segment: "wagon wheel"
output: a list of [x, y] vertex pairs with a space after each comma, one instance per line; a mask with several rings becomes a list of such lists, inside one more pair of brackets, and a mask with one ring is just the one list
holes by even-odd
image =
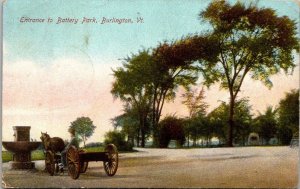
[[[85, 173], [88, 167], [88, 162], [84, 161], [81, 161], [80, 164], [80, 173]], [[80, 152], [78, 153], [83, 153], [88, 152], [86, 150], [82, 149], [78, 151]]]
[[110, 176], [114, 176], [118, 168], [118, 152], [116, 146], [112, 144], [110, 144], [106, 146], [105, 151], [108, 155], [108, 161], [104, 161], [103, 163], [104, 169], [107, 175]]
[[45, 157], [45, 164], [47, 172], [52, 176], [54, 175], [55, 169], [54, 155], [51, 151], [47, 151]]
[[75, 146], [71, 146], [67, 151], [67, 162], [69, 175], [74, 179], [77, 179], [79, 177], [80, 171], [80, 161], [78, 151]]
[[85, 173], [88, 167], [88, 162], [83, 161], [83, 162], [80, 163], [80, 173]]
[[55, 165], [55, 172], [58, 173], [59, 171], [59, 167], [57, 163]]

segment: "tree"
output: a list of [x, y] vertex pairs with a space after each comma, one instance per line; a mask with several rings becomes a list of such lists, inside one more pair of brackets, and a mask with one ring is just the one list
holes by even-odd
[[189, 113], [189, 120], [185, 120], [185, 129], [187, 137], [188, 145], [189, 146], [190, 135], [191, 136], [193, 140], [193, 145], [195, 146], [201, 132], [200, 130], [204, 128], [206, 126], [204, 122], [204, 121], [206, 114], [206, 110], [208, 107], [207, 103], [203, 101], [205, 97], [204, 94], [204, 88], [202, 86], [202, 88], [196, 97], [197, 91], [195, 90], [188, 90], [181, 96], [185, 99], [181, 102], [187, 106]]
[[279, 115], [279, 124], [283, 126], [285, 126], [289, 128], [295, 133], [299, 132], [299, 90], [292, 90], [288, 93], [286, 93], [286, 95], [284, 99], [280, 100], [279, 105], [278, 111]]
[[183, 125], [183, 120], [177, 118], [173, 116], [169, 116], [165, 118], [160, 122], [160, 129], [159, 136], [160, 146], [162, 148], [167, 148], [170, 141], [171, 140], [177, 140], [177, 143], [181, 146], [183, 145], [185, 141], [185, 137]]
[[198, 116], [205, 116], [206, 114], [206, 109], [208, 108], [208, 104], [205, 102], [204, 101], [205, 96], [204, 95], [205, 92], [203, 86], [202, 88], [196, 97], [195, 93], [196, 95], [198, 91], [194, 90], [194, 91], [189, 90], [185, 92], [186, 93], [181, 96], [185, 99], [181, 102], [187, 106], [189, 112], [189, 116], [190, 118]]
[[295, 135], [295, 134], [299, 132], [299, 90], [292, 90], [288, 93], [286, 93], [285, 97], [279, 102], [278, 115], [279, 113], [278, 124], [279, 125], [278, 132], [279, 138], [282, 144], [289, 144], [293, 134]]
[[[247, 6], [239, 2], [232, 5], [223, 0], [211, 2], [206, 9], [200, 13], [200, 19], [209, 23], [213, 28], [208, 35], [208, 39], [212, 41], [216, 44], [215, 49], [217, 59], [212, 61], [201, 61], [200, 67], [203, 71], [203, 75], [205, 82], [208, 86], [213, 83], [221, 82], [221, 87], [227, 89], [230, 95], [228, 121], [229, 121], [227, 145], [233, 147], [233, 131], [235, 127], [234, 115], [235, 106], [237, 97], [241, 89], [242, 84], [246, 76], [250, 74], [251, 78], [262, 81], [267, 87], [272, 87], [272, 83], [270, 79], [271, 75], [278, 73], [282, 70], [286, 73], [292, 71], [295, 66], [293, 62], [293, 50], [299, 51], [296, 22], [285, 16], [277, 16], [275, 10], [268, 8], [259, 8], [251, 4]], [[202, 54], [198, 55], [201, 59]]]
[[[236, 113], [234, 116], [236, 126], [233, 131], [235, 138], [234, 136], [234, 141], [237, 143], [242, 143], [240, 144], [245, 145], [246, 139], [251, 131], [252, 114], [250, 113], [251, 109], [251, 106], [249, 105], [249, 101], [246, 97], [236, 101], [235, 111]], [[209, 113], [208, 116], [209, 124], [211, 125], [214, 135], [218, 137], [220, 141], [224, 141], [227, 137], [228, 139], [228, 132], [225, 131], [228, 130], [227, 118], [229, 114], [230, 105], [225, 102], [222, 102], [219, 106]]]
[[[132, 107], [136, 108], [139, 121], [139, 125], [138, 134], [141, 133], [141, 146], [143, 147], [145, 146], [147, 118], [149, 114], [151, 106], [152, 99], [151, 98], [151, 88], [150, 84], [151, 72], [149, 72], [153, 63], [152, 59], [148, 50], [143, 50], [138, 53], [126, 58], [124, 64], [123, 62], [123, 67], [120, 67], [113, 71], [115, 80], [112, 87], [111, 92], [115, 98], [119, 98], [123, 101], [128, 104]], [[138, 147], [139, 145], [139, 136], [138, 138]]]
[[213, 128], [213, 132], [215, 136], [219, 139], [220, 143], [222, 143], [223, 144], [226, 139], [227, 135], [226, 133], [227, 125], [226, 118], [227, 120], [228, 114], [228, 104], [227, 106], [225, 102], [222, 102], [219, 106], [210, 112], [207, 117], [208, 117], [209, 125]]
[[234, 140], [244, 146], [245, 145], [249, 135], [252, 130], [252, 121], [253, 123], [251, 111], [252, 107], [249, 103], [249, 99], [247, 98], [243, 98], [241, 99], [236, 101], [235, 110], [235, 114], [234, 118], [235, 122], [234, 135]]
[[268, 144], [269, 139], [275, 136], [277, 132], [277, 126], [276, 115], [277, 111], [275, 108], [274, 111], [272, 106], [268, 106], [264, 114], [259, 113], [259, 116], [254, 119], [254, 127], [256, 127], [256, 131], [258, 132], [261, 137], [261, 138], [265, 139], [265, 143]]
[[116, 97], [127, 103], [130, 103], [138, 109], [139, 113], [140, 127], [142, 139], [142, 147], [145, 143], [146, 131], [146, 126], [148, 123], [148, 119], [150, 117], [154, 143], [157, 146], [159, 137], [158, 134], [159, 129], [158, 126], [162, 112], [163, 107], [166, 101], [174, 99], [176, 90], [180, 85], [186, 88], [190, 85], [195, 83], [197, 78], [196, 73], [196, 69], [191, 65], [179, 65], [168, 62], [160, 56], [159, 51], [163, 45], [161, 44], [156, 48], [151, 50], [146, 50], [140, 51], [137, 55], [133, 55], [125, 60], [122, 68], [117, 68], [114, 72], [115, 80], [111, 92]]
[[[136, 108], [131, 106], [130, 104], [126, 104], [123, 109], [124, 113], [120, 115], [115, 117], [112, 119], [112, 123], [115, 128], [115, 129], [120, 128], [121, 128], [122, 132], [127, 136], [127, 142], [131, 144], [131, 145], [135, 145], [134, 144], [135, 139], [138, 146], [139, 145], [140, 139], [140, 124], [138, 112]], [[149, 132], [148, 130], [147, 135]]]
[[[198, 78], [198, 73], [200, 68], [197, 61], [214, 61], [216, 58], [215, 43], [206, 36], [196, 36], [188, 35], [190, 36], [173, 41], [160, 43], [153, 51], [153, 57], [155, 61], [156, 72], [153, 73], [154, 78], [153, 87], [154, 94], [152, 110], [152, 124], [154, 129], [154, 133], [159, 133], [155, 131], [156, 127], [157, 128], [165, 100], [172, 100], [175, 96], [175, 91], [179, 86], [183, 86], [184, 88], [188, 89], [195, 84]], [[155, 134], [153, 138], [157, 138]]]
[[76, 132], [76, 134], [80, 136], [82, 141], [83, 141], [85, 147], [86, 140], [93, 134], [96, 127], [93, 123], [93, 121], [88, 117], [80, 117], [75, 120], [76, 121], [71, 122], [70, 128], [73, 128]]
[[114, 144], [117, 148], [118, 150], [123, 151], [131, 151], [133, 146], [125, 141], [125, 134], [116, 130], [112, 131], [110, 131], [105, 134], [105, 138], [104, 143], [106, 145], [110, 144]]

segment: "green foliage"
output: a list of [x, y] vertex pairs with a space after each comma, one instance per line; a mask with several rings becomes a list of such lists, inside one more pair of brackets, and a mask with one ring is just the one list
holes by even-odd
[[[127, 57], [123, 63], [123, 67], [113, 70], [115, 80], [111, 92], [115, 98], [120, 98], [125, 104], [125, 113], [120, 116], [115, 118], [114, 121], [117, 125], [122, 125], [124, 130], [128, 135], [132, 139], [141, 132], [141, 144], [144, 148], [146, 138], [149, 128], [147, 122], [149, 115], [150, 109], [152, 105], [152, 87], [151, 82], [153, 77], [152, 73], [153, 65], [154, 65], [153, 60], [148, 50], [144, 50], [136, 54], [132, 54], [131, 57]], [[137, 137], [138, 141], [139, 146], [139, 137]]]
[[159, 140], [161, 149], [162, 148], [167, 148], [170, 141], [171, 140], [177, 140], [179, 144], [180, 145], [182, 146], [183, 145], [185, 141], [185, 137], [183, 125], [183, 121], [173, 116], [169, 116], [165, 118], [159, 123], [160, 131], [160, 135]]
[[292, 90], [288, 93], [286, 93], [286, 95], [279, 103], [279, 112], [278, 110], [279, 116], [279, 123], [282, 127], [286, 127], [292, 130], [294, 134], [299, 132], [299, 90]]
[[104, 151], [104, 147], [102, 146], [94, 146], [92, 147], [87, 147], [83, 148], [85, 151], [90, 152], [103, 152]]
[[[235, 136], [234, 139], [236, 143], [240, 143], [243, 145], [245, 145], [248, 136], [251, 131], [252, 120], [251, 107], [249, 104], [249, 100], [246, 98], [242, 98], [236, 102], [235, 111], [236, 113], [234, 117], [235, 123], [235, 127], [233, 132]], [[214, 136], [218, 137], [221, 141], [225, 141], [228, 136], [228, 124], [227, 120], [229, 113], [229, 108], [230, 108], [228, 104], [224, 102], [223, 101], [220, 105], [211, 112], [208, 115], [209, 124], [211, 125], [214, 135]]]
[[[43, 150], [35, 150], [31, 152], [31, 158], [33, 161], [38, 160], [44, 160], [44, 154]], [[2, 162], [5, 162], [12, 161], [12, 153], [8, 151], [2, 151]]]
[[208, 108], [208, 104], [204, 102], [204, 97], [205, 99], [204, 93], [204, 89], [202, 86], [202, 88], [196, 97], [195, 93], [196, 95], [198, 91], [194, 90], [195, 91], [187, 90], [182, 96], [184, 99], [182, 103], [186, 105], [189, 111], [189, 117], [191, 118], [199, 116], [205, 116], [206, 114], [206, 109]]
[[7, 162], [12, 160], [12, 153], [8, 151], [2, 151], [2, 162]]
[[210, 137], [212, 132], [211, 131], [210, 125], [208, 125], [206, 117], [206, 110], [208, 106], [208, 104], [204, 102], [204, 89], [203, 86], [199, 93], [195, 90], [188, 90], [181, 96], [184, 98], [183, 102], [187, 107], [189, 111], [189, 118], [187, 118], [184, 122], [184, 126], [186, 137], [187, 135], [188, 146], [190, 146], [189, 142], [191, 138], [193, 141], [193, 146], [195, 146], [197, 141], [200, 137], [204, 137], [208, 138]]
[[232, 89], [235, 94], [237, 94], [245, 76], [249, 72], [251, 72], [251, 78], [263, 81], [269, 87], [273, 86], [268, 76], [278, 73], [282, 69], [286, 72], [294, 68], [292, 51], [295, 50], [299, 51], [296, 22], [285, 16], [279, 17], [273, 9], [267, 8], [259, 8], [252, 5], [246, 6], [238, 1], [234, 6], [225, 1], [214, 1], [208, 6], [206, 10], [200, 13], [200, 19], [207, 21], [212, 25], [213, 29], [210, 37], [218, 41], [218, 47], [214, 50], [218, 52], [218, 63], [210, 61], [203, 63], [203, 70], [213, 69], [215, 71], [208, 76], [204, 75], [207, 80], [213, 83], [220, 81], [222, 82], [221, 86], [227, 88]]
[[289, 144], [293, 136], [293, 135], [297, 135], [298, 132], [299, 134], [299, 90], [292, 90], [288, 93], [286, 93], [285, 97], [279, 102], [278, 115], [279, 115], [278, 122], [279, 127], [278, 130], [278, 136], [281, 142], [285, 145]]
[[[203, 60], [203, 55], [199, 54], [199, 60], [201, 61], [200, 68], [203, 72], [204, 82], [208, 86], [214, 83], [221, 83], [220, 87], [228, 90], [230, 97], [230, 110], [228, 115], [229, 125], [228, 145], [232, 146], [233, 132], [235, 126], [234, 121], [234, 111], [235, 101], [244, 80], [245, 76], [249, 73], [253, 79], [262, 81], [268, 88], [272, 87], [270, 76], [275, 74], [282, 70], [288, 73], [295, 67], [293, 53], [294, 50], [299, 51], [296, 22], [285, 16], [277, 16], [275, 10], [268, 8], [259, 8], [251, 4], [247, 6], [238, 1], [233, 5], [224, 0], [211, 2], [206, 9], [199, 14], [201, 20], [208, 22], [212, 26], [212, 30], [208, 35], [210, 40], [217, 44], [214, 49], [216, 53], [216, 59], [208, 60]], [[203, 36], [198, 37], [203, 39]]]
[[76, 135], [80, 136], [83, 142], [84, 142], [84, 146], [87, 139], [88, 138], [93, 134], [96, 127], [93, 123], [93, 121], [88, 117], [80, 117], [75, 120], [76, 121], [71, 122], [70, 128], [71, 128], [75, 129], [76, 133]]
[[279, 124], [278, 133], [277, 135], [282, 145], [289, 145], [293, 136], [293, 133], [291, 129], [287, 127], [281, 126]]
[[155, 141], [159, 137], [156, 136], [158, 129], [158, 124], [164, 104], [167, 101], [175, 98], [175, 92], [178, 87], [182, 86], [186, 88], [190, 85], [195, 83], [197, 78], [196, 73], [196, 68], [191, 65], [180, 65], [170, 64], [164, 59], [157, 52], [161, 49], [161, 45], [151, 51], [147, 50], [140, 51], [138, 54], [133, 54], [125, 60], [123, 67], [113, 70], [115, 80], [111, 92], [115, 97], [120, 99], [131, 106], [131, 108], [136, 108], [139, 121], [139, 132], [141, 133], [142, 141], [142, 147], [145, 142], [147, 131], [148, 122], [151, 122], [153, 137]]
[[112, 121], [113, 125], [117, 130], [117, 128], [121, 128], [123, 133], [127, 136], [127, 142], [131, 143], [133, 146], [134, 142], [135, 138], [138, 144], [139, 142], [139, 135], [138, 135], [140, 130], [139, 119], [138, 113], [137, 113], [136, 109], [132, 108], [128, 107], [130, 106], [125, 106], [124, 110], [123, 108], [124, 113], [120, 115], [113, 118]]
[[94, 147], [103, 147], [103, 143], [99, 142], [92, 142], [87, 144], [86, 143], [85, 148]]
[[131, 151], [133, 146], [130, 144], [126, 142], [125, 138], [125, 134], [116, 130], [112, 131], [110, 131], [105, 134], [105, 138], [104, 143], [106, 145], [110, 144], [114, 144], [118, 149], [120, 151]]
[[273, 110], [272, 106], [268, 106], [264, 114], [259, 113], [260, 115], [254, 119], [254, 124], [255, 130], [259, 135], [261, 137], [265, 139], [267, 144], [270, 139], [271, 138], [275, 136], [277, 132], [277, 122], [276, 117], [277, 109]]

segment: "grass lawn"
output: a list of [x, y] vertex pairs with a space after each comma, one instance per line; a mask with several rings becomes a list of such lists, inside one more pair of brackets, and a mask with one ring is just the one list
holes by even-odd
[[[36, 150], [31, 152], [31, 156], [32, 160], [44, 160], [44, 155], [43, 150]], [[12, 153], [7, 151], [2, 151], [2, 162], [7, 162], [12, 160]], [[87, 148], [83, 148], [88, 152], [102, 152], [104, 151], [104, 147], [89, 147]]]
[[[32, 151], [31, 156], [32, 160], [44, 160], [44, 155], [42, 150], [34, 150], [36, 151]], [[12, 160], [12, 153], [7, 151], [2, 151], [2, 162], [7, 162]]]

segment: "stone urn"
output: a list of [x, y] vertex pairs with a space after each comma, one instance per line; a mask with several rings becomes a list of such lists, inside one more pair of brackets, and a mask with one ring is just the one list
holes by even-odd
[[35, 166], [34, 162], [31, 162], [31, 151], [32, 151], [38, 148], [41, 144], [41, 142], [30, 142], [30, 126], [15, 126], [13, 127], [14, 131], [14, 141], [3, 141], [2, 144], [5, 149], [13, 153], [13, 160], [9, 162], [10, 164], [10, 168], [13, 169], [31, 169], [35, 168]]

